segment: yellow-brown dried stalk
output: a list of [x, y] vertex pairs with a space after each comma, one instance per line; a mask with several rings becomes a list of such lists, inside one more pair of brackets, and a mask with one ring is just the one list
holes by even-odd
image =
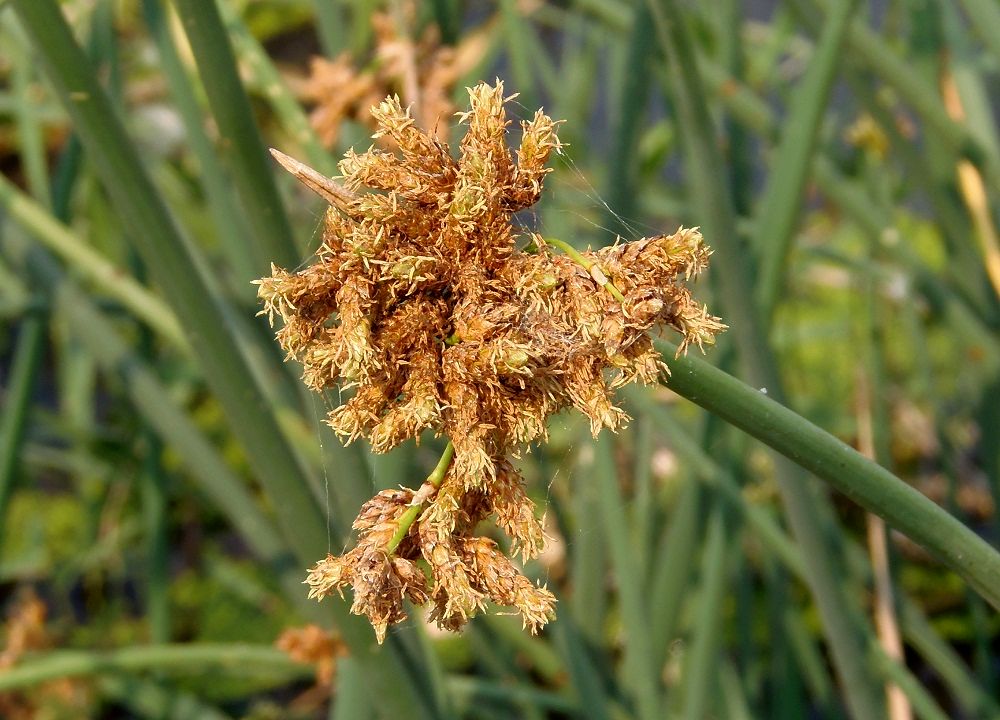
[[[626, 416], [612, 401], [612, 390], [635, 379], [650, 384], [667, 368], [651, 342], [650, 331], [669, 325], [681, 334], [680, 348], [709, 343], [725, 327], [680, 284], [705, 269], [710, 252], [697, 230], [689, 229], [567, 257], [551, 253], [542, 236], [531, 237], [532, 252], [518, 250], [511, 215], [539, 200], [550, 154], [560, 149], [555, 123], [540, 111], [526, 123], [516, 156], [507, 149], [503, 85], [470, 88], [471, 109], [459, 117], [468, 127], [456, 161], [446, 146], [419, 128], [394, 96], [372, 110], [382, 137], [390, 139], [397, 151], [348, 152], [340, 164], [343, 186], [278, 153], [274, 154], [291, 172], [331, 203], [320, 248], [312, 265], [296, 273], [273, 267], [271, 276], [257, 282], [266, 313], [284, 321], [277, 337], [283, 348], [303, 365], [305, 384], [317, 391], [336, 385], [355, 390], [352, 398], [329, 414], [328, 423], [347, 443], [363, 436], [379, 454], [427, 430], [450, 438], [449, 455], [421, 490], [384, 490], [363, 506], [354, 524], [359, 542], [346, 555], [322, 559], [309, 573], [310, 596], [320, 599], [349, 585], [355, 590], [352, 612], [369, 616], [381, 643], [388, 626], [405, 618], [404, 601], [433, 604], [431, 616], [442, 628], [459, 629], [489, 601], [516, 608], [528, 629], [536, 633], [553, 615], [555, 596], [530, 582], [492, 540], [474, 534], [479, 522], [490, 517], [512, 539], [512, 554], [529, 560], [543, 549], [543, 531], [512, 458], [529, 442], [545, 438], [547, 416], [571, 406], [588, 416], [593, 433], [618, 427]], [[429, 578], [418, 563], [422, 559], [430, 568]]]

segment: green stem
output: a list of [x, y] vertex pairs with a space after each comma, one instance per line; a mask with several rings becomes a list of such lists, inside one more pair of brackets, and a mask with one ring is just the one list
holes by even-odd
[[869, 650], [872, 657], [872, 665], [902, 690], [911, 705], [916, 716], [925, 720], [947, 720], [949, 715], [945, 714], [924, 684], [919, 681], [900, 663], [895, 661], [887, 655], [881, 647], [875, 645]]
[[15, 100], [12, 110], [15, 118], [22, 166], [30, 193], [46, 207], [52, 206], [46, 158], [46, 150], [39, 113], [37, 96], [33, 96], [31, 84], [36, 71], [31, 60], [26, 40], [12, 23], [5, 33], [12, 59], [10, 77], [11, 94]]
[[30, 35], [51, 81], [70, 116], [103, 185], [149, 270], [178, 314], [178, 318], [210, 385], [220, 400], [257, 473], [274, 498], [282, 498], [278, 514], [302, 562], [307, 562], [326, 546], [325, 516], [312, 499], [300, 460], [283, 439], [265, 396], [245, 357], [240, 352], [234, 323], [229, 317], [233, 309], [224, 303], [201, 255], [179, 231], [152, 182], [126, 132], [54, 0], [14, 0], [10, 3]]
[[94, 679], [94, 686], [103, 706], [109, 706], [112, 702], [126, 717], [147, 718], [196, 718], [200, 720], [232, 720], [232, 715], [222, 712], [208, 702], [189, 692], [183, 691], [159, 679], [120, 674], [103, 674]]
[[[388, 554], [394, 553], [408, 533], [413, 523], [423, 509], [425, 503], [421, 503], [408, 508], [400, 518], [398, 527], [386, 548]], [[455, 450], [453, 443], [449, 440], [435, 468], [427, 478], [426, 482], [432, 484], [435, 488], [439, 488], [453, 459]]]
[[302, 148], [311, 166], [326, 175], [336, 174], [337, 166], [316, 135], [302, 106], [290, 90], [286, 81], [275, 66], [258, 40], [253, 36], [240, 16], [234, 4], [220, 3], [219, 8], [239, 59], [249, 72], [254, 86], [266, 96], [281, 124]]
[[449, 690], [453, 694], [457, 706], [469, 716], [475, 716], [474, 709], [484, 704], [493, 702], [514, 703], [533, 706], [543, 710], [552, 710], [554, 714], [576, 716], [581, 716], [582, 710], [578, 703], [556, 692], [541, 690], [523, 683], [514, 684], [491, 681], [472, 676], [451, 675], [447, 682]]
[[133, 314], [185, 352], [190, 352], [190, 347], [183, 331], [170, 307], [122, 268], [113, 264], [80, 239], [68, 228], [56, 220], [42, 205], [30, 198], [4, 177], [0, 175], [0, 207], [8, 212], [12, 218], [42, 244], [79, 272], [102, 291], [119, 302]]
[[969, 27], [979, 38], [985, 47], [992, 53], [994, 62], [1000, 57], [1000, 38], [994, 30], [1000, 26], [1000, 7], [990, 0], [960, 0], [960, 4], [970, 20]]
[[631, 541], [626, 505], [618, 480], [613, 453], [614, 439], [609, 433], [603, 433], [594, 446], [593, 480], [598, 489], [599, 516], [604, 526], [616, 584], [624, 638], [624, 681], [634, 694], [636, 707], [635, 716], [640, 720], [653, 720], [664, 717], [660, 701], [660, 679], [658, 667], [649, 662], [654, 653], [647, 620], [652, 609], [643, 585], [643, 577]]
[[[745, 259], [746, 249], [739, 241], [732, 199], [725, 180], [727, 173], [713, 128], [714, 124], [698, 67], [693, 40], [679, 3], [675, 0], [648, 0], [671, 69], [669, 89], [676, 106], [685, 142], [685, 167], [690, 174], [695, 213], [716, 247], [715, 267], [725, 316], [730, 320], [731, 332], [746, 376], [758, 388], [764, 387], [780, 401], [784, 394], [776, 359], [754, 309], [750, 269]], [[866, 671], [865, 645], [871, 629], [858, 623], [849, 608], [858, 601], [847, 596], [840, 581], [840, 569], [828, 536], [822, 530], [825, 517], [833, 512], [799, 470], [782, 457], [776, 457], [774, 474], [794, 535], [809, 557], [808, 584], [823, 623], [824, 632], [850, 710], [857, 719], [882, 717], [882, 697]]]
[[[1000, 554], [973, 531], [922, 494], [822, 429], [771, 399], [763, 392], [692, 356], [681, 356], [671, 361], [671, 375], [663, 380], [666, 386], [763, 442], [784, 456], [824, 480], [864, 508], [878, 515], [929, 551], [962, 576], [993, 606], [1000, 609]], [[662, 354], [671, 357], [676, 350], [671, 343], [658, 342]]]
[[[199, 178], [205, 197], [205, 206], [211, 215], [214, 227], [227, 261], [226, 265], [238, 279], [253, 277], [255, 269], [252, 256], [246, 251], [246, 239], [250, 231], [245, 218], [238, 210], [231, 183], [226, 176], [214, 147], [206, 132], [202, 109], [197, 100], [195, 83], [181, 60], [170, 25], [168, 14], [162, 0], [142, 0], [143, 17], [156, 46], [157, 62], [175, 108], [184, 126], [186, 142], [197, 161]], [[233, 284], [233, 292], [242, 299], [255, 302], [253, 287], [241, 282]]]
[[765, 329], [771, 326], [775, 309], [784, 290], [789, 256], [793, 248], [795, 233], [824, 115], [842, 51], [843, 42], [856, 5], [856, 0], [846, 0], [837, 6], [825, 24], [809, 67], [791, 102], [790, 113], [771, 170], [766, 190], [759, 202], [750, 246], [761, 255], [760, 276], [756, 284], [759, 310]]
[[[951, 151], [968, 159], [980, 168], [992, 186], [997, 184], [1000, 160], [992, 153], [990, 148], [979, 141], [965, 123], [955, 121], [946, 113], [937, 89], [920, 76], [912, 62], [900, 56], [883, 37], [867, 26], [860, 17], [850, 24], [847, 37], [846, 53], [852, 62], [863, 65], [896, 91], [928, 125], [927, 131], [945, 143]], [[825, 16], [814, 23], [817, 28], [829, 21], [829, 16], [839, 5], [828, 0], [813, 0], [808, 4], [821, 7]], [[805, 14], [807, 23], [812, 16]]]
[[[148, 425], [170, 446], [185, 449], [179, 456], [181, 465], [186, 468], [201, 490], [243, 537], [253, 552], [276, 569], [282, 564], [287, 566], [286, 547], [270, 520], [258, 507], [244, 480], [233, 471], [213, 445], [182, 411], [145, 360], [134, 353], [112, 324], [74, 282], [63, 274], [54, 260], [45, 251], [14, 234], [7, 236], [7, 251], [20, 275], [28, 278], [35, 286], [52, 288], [51, 301], [57, 316], [67, 318], [79, 342], [108, 374], [119, 378], [129, 399]], [[300, 586], [300, 577], [296, 571], [293, 585]], [[303, 597], [300, 591], [288, 595], [293, 598]], [[17, 405], [12, 395], [10, 406]], [[9, 434], [3, 433], [0, 437], [7, 439]]]
[[956, 701], [964, 710], [967, 717], [1000, 717], [1000, 704], [973, 679], [963, 659], [949, 643], [930, 623], [915, 602], [904, 597], [901, 606], [901, 620], [903, 631], [909, 645], [921, 655], [940, 678]]
[[314, 7], [317, 23], [317, 32], [324, 54], [330, 58], [334, 58], [345, 49], [345, 27], [344, 9], [330, 0], [314, 0]]
[[363, 669], [352, 657], [345, 657], [338, 660], [335, 693], [335, 701], [332, 702], [329, 716], [330, 720], [371, 720], [376, 717], [374, 703], [364, 684]]
[[[231, 169], [234, 187], [239, 195], [251, 229], [248, 246], [256, 276], [265, 274], [272, 261], [282, 267], [295, 267], [300, 259], [272, 172], [271, 165], [249, 100], [239, 77], [231, 44], [215, 2], [204, 0], [175, 0], [174, 4], [181, 19], [195, 58], [198, 71], [222, 141], [219, 147]], [[253, 277], [237, 278], [248, 283]]]
[[697, 720], [711, 715], [715, 670], [719, 661], [721, 638], [723, 630], [724, 607], [726, 587], [727, 555], [734, 537], [734, 526], [727, 522], [726, 509], [722, 502], [715, 500], [708, 520], [701, 574], [701, 585], [698, 595], [698, 608], [688, 652], [685, 654], [683, 678], [684, 719]]
[[111, 672], [133, 672], [151, 670], [170, 670], [192, 675], [205, 673], [207, 669], [229, 671], [238, 676], [243, 677], [255, 671], [267, 674], [286, 673], [292, 676], [307, 677], [313, 672], [310, 666], [293, 661], [285, 652], [273, 647], [235, 643], [227, 644], [207, 644], [190, 644], [139, 646], [110, 651], [54, 650], [38, 656], [30, 656], [16, 666], [5, 670], [0, 676], [0, 691], [5, 692], [62, 678], [104, 674]]
[[546, 238], [545, 242], [562, 250], [565, 254], [578, 263], [605, 289], [621, 303], [625, 303], [625, 298], [615, 285], [605, 275], [602, 268], [596, 262], [585, 257], [571, 245], [561, 240], [553, 238]]
[[[4, 525], [7, 505], [12, 493], [19, 458], [30, 415], [31, 401], [42, 362], [48, 324], [44, 312], [37, 310], [27, 312], [21, 323], [16, 348], [3, 396], [3, 410], [0, 414], [0, 526]], [[0, 532], [0, 544], [4, 540]]]

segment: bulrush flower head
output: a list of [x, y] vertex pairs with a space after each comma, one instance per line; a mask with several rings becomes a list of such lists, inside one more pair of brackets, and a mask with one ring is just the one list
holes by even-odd
[[[511, 215], [539, 200], [550, 154], [560, 149], [555, 123], [540, 111], [522, 126], [521, 146], [513, 154], [505, 144], [508, 126], [502, 82], [470, 88], [470, 109], [459, 118], [468, 127], [456, 161], [447, 146], [417, 127], [407, 110], [392, 96], [371, 111], [382, 137], [395, 149], [349, 152], [341, 163], [342, 185], [276, 152], [283, 165], [330, 203], [322, 243], [310, 267], [295, 273], [278, 268], [257, 284], [266, 315], [282, 319], [277, 341], [304, 366], [304, 382], [316, 391], [333, 386], [355, 389], [352, 397], [329, 414], [328, 423], [347, 442], [366, 437], [375, 452], [384, 452], [428, 430], [451, 439], [455, 458], [419, 498], [405, 490], [379, 494], [363, 507], [354, 528], [360, 531], [357, 546], [345, 555], [321, 560], [309, 573], [310, 596], [320, 598], [349, 585], [355, 590], [352, 611], [368, 615], [381, 641], [388, 626], [406, 617], [402, 601], [433, 602], [432, 616], [443, 628], [458, 629], [489, 601], [514, 608], [533, 633], [553, 615], [553, 594], [530, 583], [490, 540], [474, 535], [478, 524], [489, 517], [512, 539], [512, 552], [530, 560], [543, 548], [542, 529], [519, 473], [510, 460], [528, 443], [545, 437], [547, 416], [572, 406], [588, 417], [593, 433], [620, 426], [626, 415], [612, 401], [612, 389], [635, 380], [651, 384], [667, 368], [652, 344], [650, 332], [668, 326], [681, 334], [680, 349], [708, 344], [725, 327], [681, 285], [706, 267], [710, 253], [698, 230], [690, 229], [571, 256], [555, 254], [541, 236], [531, 237], [530, 252], [519, 250]], [[414, 562], [422, 559], [431, 570], [427, 577]]]

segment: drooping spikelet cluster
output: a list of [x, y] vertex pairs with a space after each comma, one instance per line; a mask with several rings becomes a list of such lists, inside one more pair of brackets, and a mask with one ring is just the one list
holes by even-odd
[[[357, 546], [344, 556], [323, 559], [310, 573], [311, 596], [319, 598], [349, 585], [354, 588], [353, 612], [368, 615], [381, 641], [388, 625], [405, 618], [404, 601], [433, 603], [432, 616], [443, 628], [458, 629], [488, 601], [515, 608], [533, 633], [553, 614], [554, 596], [526, 579], [493, 540], [474, 534], [479, 522], [490, 517], [512, 539], [512, 554], [532, 559], [542, 548], [544, 535], [519, 473], [510, 461], [528, 442], [545, 437], [547, 416], [571, 406], [588, 416], [593, 432], [619, 426], [625, 415], [611, 400], [614, 388], [637, 379], [650, 384], [666, 368], [648, 335], [652, 329], [670, 325], [682, 335], [681, 348], [710, 342], [724, 327], [679, 284], [704, 269], [710, 252], [695, 229], [618, 245], [572, 257], [554, 254], [540, 236], [530, 238], [530, 250], [518, 250], [511, 215], [539, 200], [550, 152], [559, 148], [554, 122], [540, 111], [524, 127], [517, 155], [507, 149], [503, 86], [470, 88], [471, 109], [459, 117], [469, 126], [456, 161], [447, 147], [419, 129], [394, 97], [371, 111], [396, 151], [349, 152], [341, 163], [343, 187], [286, 157], [277, 156], [294, 174], [332, 203], [314, 264], [295, 274], [278, 268], [257, 283], [267, 313], [283, 318], [278, 342], [304, 366], [304, 381], [316, 391], [336, 385], [355, 388], [353, 397], [330, 413], [328, 423], [346, 442], [366, 437], [375, 452], [384, 452], [426, 430], [449, 437], [454, 454], [421, 489], [384, 491], [365, 504], [353, 526], [359, 533]], [[430, 568], [429, 578], [417, 563], [421, 558]]]

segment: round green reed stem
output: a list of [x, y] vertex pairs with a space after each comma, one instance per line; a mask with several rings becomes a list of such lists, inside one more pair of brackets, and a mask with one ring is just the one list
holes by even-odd
[[[768, 397], [765, 389], [759, 390], [695, 357], [681, 355], [670, 362], [671, 375], [662, 379], [664, 385], [751, 435], [823, 480], [866, 509], [881, 517], [889, 524], [929, 551], [967, 580], [973, 589], [994, 607], [1000, 609], [1000, 553], [972, 530], [918, 491], [819, 427]], [[666, 357], [672, 355], [676, 347], [660, 340], [656, 345]]]
[[[393, 554], [408, 533], [411, 526], [424, 507], [423, 503], [409, 507], [400, 518], [397, 529], [386, 548], [388, 554]], [[427, 478], [426, 482], [430, 483], [436, 488], [440, 487], [454, 456], [455, 449], [453, 443], [449, 440], [435, 468]]]

